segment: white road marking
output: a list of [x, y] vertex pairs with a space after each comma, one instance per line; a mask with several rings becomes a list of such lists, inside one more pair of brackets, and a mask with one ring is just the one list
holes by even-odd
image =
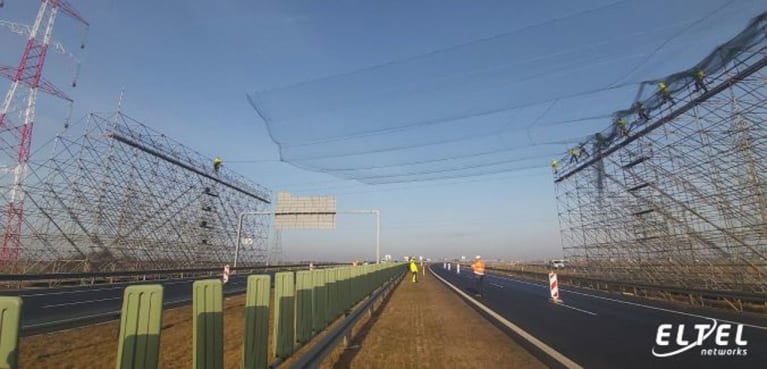
[[[607, 301], [661, 311], [692, 317], [704, 319], [714, 319], [718, 321], [734, 324], [738, 324], [749, 327], [762, 330], [767, 330], [767, 327], [718, 318], [691, 313], [683, 312], [675, 310], [638, 303], [632, 302], [606, 297], [579, 292], [569, 289], [560, 289], [565, 292], [590, 297]], [[548, 286], [539, 284], [538, 283], [528, 282], [504, 276], [495, 275], [493, 277], [518, 283], [530, 285], [542, 288], [548, 288]]]
[[537, 338], [495, 312], [468, 295], [447, 281], [436, 273], [431, 273], [459, 294], [498, 321], [532, 344], [568, 369], [582, 369], [584, 368], [546, 344]]
[[44, 305], [41, 307], [44, 309], [48, 308], [52, 308], [64, 306], [76, 305], [90, 303], [108, 301], [122, 299], [122, 295], [117, 297], [108, 298], [92, 300], [88, 300], [72, 302], [56, 304]]
[[594, 316], [598, 315], [597, 314], [593, 312], [571, 306], [563, 303], [560, 303], [555, 305], [561, 306], [574, 310], [588, 314]]
[[[116, 285], [108, 287], [101, 288], [75, 287], [70, 287], [75, 290], [67, 291], [60, 291], [43, 293], [39, 293], [19, 294], [18, 297], [27, 297], [48, 296], [72, 294], [89, 293], [93, 292], [106, 291], [118, 289], [122, 289], [130, 285], [153, 284], [146, 281], [140, 281], [143, 283], [121, 283], [120, 285]], [[186, 283], [192, 283], [192, 280], [166, 280], [167, 282], [163, 283], [158, 281], [158, 284], [163, 284], [164, 286], [171, 285]]]
[[503, 288], [505, 287], [499, 284], [492, 283], [488, 283], [491, 285], [502, 289]]
[[102, 288], [84, 289], [80, 289], [80, 287], [74, 287], [78, 290], [68, 291], [63, 291], [44, 293], [20, 294], [19, 297], [27, 297], [48, 296], [61, 295], [82, 293], [103, 291], [112, 290], [119, 288], [123, 288], [126, 286], [117, 286], [115, 287]]

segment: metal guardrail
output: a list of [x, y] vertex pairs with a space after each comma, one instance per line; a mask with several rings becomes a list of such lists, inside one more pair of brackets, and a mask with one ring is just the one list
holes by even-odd
[[[22, 336], [28, 336], [47, 333], [65, 329], [75, 328], [86, 325], [93, 324], [119, 319], [121, 311], [118, 308], [113, 310], [100, 312], [90, 315], [73, 317], [59, 320], [26, 325], [22, 326]], [[168, 299], [164, 299], [162, 305], [164, 309], [174, 308], [190, 304], [193, 300], [191, 293], [190, 295], [172, 300]], [[272, 266], [267, 268], [273, 268], [275, 272], [284, 271], [290, 271], [295, 268], [307, 266], [304, 264], [294, 264], [296, 265]], [[247, 287], [243, 286], [242, 287], [225, 290], [222, 294], [227, 297], [244, 293]], [[268, 272], [268, 270], [261, 270], [261, 272]], [[248, 269], [246, 266], [240, 269]]]
[[[616, 287], [627, 288], [632, 288], [661, 291], [678, 294], [687, 295], [694, 295], [712, 298], [737, 299], [737, 300], [761, 303], [767, 301], [767, 294], [761, 293], [693, 288], [689, 288], [674, 286], [666, 286], [650, 284], [630, 282], [624, 282], [592, 277], [574, 276], [563, 272], [558, 275], [560, 282], [579, 282], [603, 284]], [[490, 267], [486, 267], [487, 270], [521, 275], [534, 276], [536, 280], [546, 281], [548, 277], [547, 272], [533, 271], [524, 271], [509, 269]]]
[[[15, 282], [24, 281], [28, 282], [33, 281], [67, 280], [76, 279], [97, 279], [127, 277], [131, 277], [149, 275], [192, 274], [199, 273], [214, 273], [223, 271], [220, 266], [215, 268], [196, 268], [174, 269], [167, 269], [135, 271], [95, 272], [69, 273], [47, 273], [25, 274], [0, 274], [0, 281], [11, 281]], [[280, 269], [302, 267], [307, 267], [308, 263], [302, 264], [293, 264], [262, 266], [247, 266], [230, 269], [234, 271], [257, 271], [275, 269]], [[314, 264], [315, 267], [323, 267], [339, 265], [339, 263], [325, 263], [321, 264]]]
[[[331, 330], [317, 342], [305, 353], [288, 365], [292, 369], [313, 369], [318, 368], [321, 362], [332, 352], [342, 339], [349, 336], [351, 331], [354, 326], [362, 317], [365, 312], [371, 310], [374, 303], [385, 298], [402, 279], [405, 275], [404, 270], [392, 278], [376, 291], [371, 294], [368, 299], [351, 311], [340, 324]], [[287, 366], [281, 363], [274, 363], [270, 368], [281, 368]]]

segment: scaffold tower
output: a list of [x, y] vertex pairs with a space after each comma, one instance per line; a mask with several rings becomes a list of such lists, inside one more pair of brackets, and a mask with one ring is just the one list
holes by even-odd
[[[17, 271], [26, 273], [45, 272], [145, 270], [167, 268], [187, 268], [219, 266], [233, 261], [238, 217], [243, 211], [267, 211], [271, 203], [269, 191], [225, 167], [215, 172], [211, 160], [122, 113], [91, 113], [81, 124], [66, 131], [49, 144], [51, 155], [48, 159], [30, 161], [28, 178], [25, 183], [28, 205], [25, 215], [18, 260], [13, 263]], [[241, 247], [239, 259], [242, 266], [265, 264], [268, 256], [271, 219], [265, 215], [246, 218], [243, 227], [253, 241]]]
[[628, 119], [626, 130], [617, 124], [582, 145], [588, 152], [573, 160], [569, 157], [562, 158], [563, 167], [554, 175], [564, 253], [572, 265], [604, 278], [651, 285], [764, 293], [767, 289], [767, 68], [767, 17], [763, 15], [754, 19], [747, 29], [691, 69], [647, 84], [668, 83], [671, 92], [649, 90], [629, 109], [616, 113], [615, 119]]

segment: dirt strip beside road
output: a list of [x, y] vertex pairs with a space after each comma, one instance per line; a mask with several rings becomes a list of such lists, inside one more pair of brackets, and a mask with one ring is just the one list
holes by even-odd
[[335, 369], [348, 369], [397, 368], [405, 369], [428, 368], [546, 368], [543, 364], [504, 333], [481, 316], [448, 288], [427, 273], [417, 284], [407, 279], [398, 286], [384, 310], [374, 317], [373, 324], [359, 334], [335, 365]]

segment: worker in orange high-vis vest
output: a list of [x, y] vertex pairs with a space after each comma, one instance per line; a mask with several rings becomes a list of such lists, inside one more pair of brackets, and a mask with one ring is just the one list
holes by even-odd
[[481, 297], [483, 288], [482, 287], [485, 274], [485, 263], [478, 254], [475, 258], [475, 260], [471, 266], [476, 279], [476, 295]]

